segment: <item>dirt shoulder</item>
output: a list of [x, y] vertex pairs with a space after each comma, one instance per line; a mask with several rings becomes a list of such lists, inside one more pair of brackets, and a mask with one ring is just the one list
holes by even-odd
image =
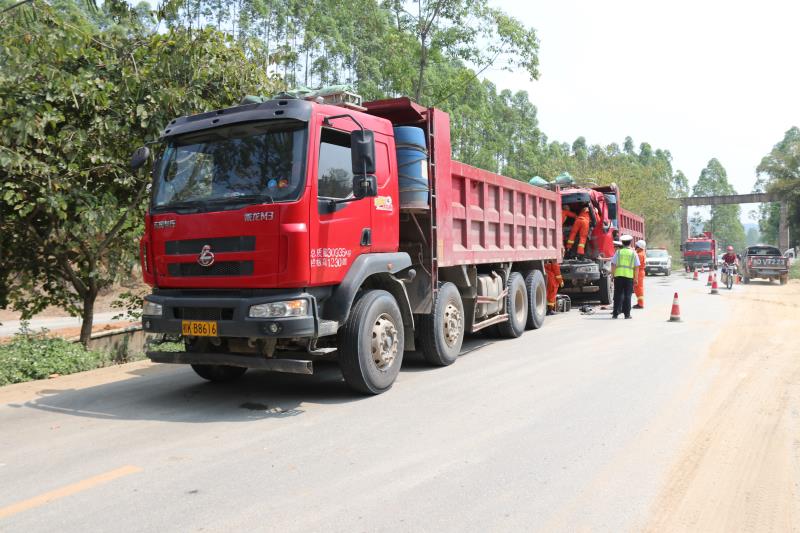
[[694, 426], [652, 509], [648, 531], [701, 531], [705, 532], [752, 531], [793, 531], [800, 522], [800, 350], [800, 282], [794, 281], [786, 286], [755, 284], [743, 288], [736, 300], [734, 318], [719, 335], [709, 354], [709, 361], [716, 375], [696, 414]]

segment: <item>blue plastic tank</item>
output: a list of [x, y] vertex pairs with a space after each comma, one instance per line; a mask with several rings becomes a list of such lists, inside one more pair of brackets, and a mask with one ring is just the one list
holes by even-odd
[[428, 158], [425, 140], [425, 133], [421, 128], [410, 126], [394, 127], [398, 165], [400, 200], [401, 207], [413, 208], [418, 207], [427, 207], [429, 203], [429, 188], [427, 166]]

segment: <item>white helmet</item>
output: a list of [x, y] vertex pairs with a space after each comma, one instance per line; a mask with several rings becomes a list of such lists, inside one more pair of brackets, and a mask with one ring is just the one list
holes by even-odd
[[644, 250], [645, 248], [646, 250], [646, 242], [643, 240], [641, 239], [636, 242], [636, 247], [637, 247]]
[[632, 236], [627, 234], [623, 234], [620, 238], [620, 241], [624, 244], [629, 243], [634, 240]]

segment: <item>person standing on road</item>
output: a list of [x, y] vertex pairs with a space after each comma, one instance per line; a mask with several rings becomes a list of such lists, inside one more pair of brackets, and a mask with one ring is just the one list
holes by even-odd
[[644, 288], [645, 270], [644, 266], [646, 261], [646, 257], [645, 253], [646, 247], [646, 242], [640, 239], [635, 244], [635, 251], [641, 267], [638, 270], [638, 274], [634, 281], [634, 290], [637, 297], [637, 304], [632, 307], [635, 309], [644, 309]]
[[558, 289], [564, 285], [563, 279], [559, 265], [555, 259], [544, 264], [547, 277], [547, 284], [546, 288], [547, 298], [547, 314], [548, 316], [556, 314], [555, 311]]
[[626, 319], [632, 318], [630, 314], [634, 279], [638, 276], [640, 264], [638, 256], [631, 247], [633, 237], [629, 235], [623, 235], [620, 239], [622, 246], [613, 256], [611, 262], [612, 263], [611, 272], [614, 279], [614, 296], [612, 318], [616, 319], [620, 313], [624, 314]]

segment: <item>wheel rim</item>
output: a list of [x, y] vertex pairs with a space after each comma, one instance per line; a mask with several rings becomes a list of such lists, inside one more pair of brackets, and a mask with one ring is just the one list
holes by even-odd
[[397, 356], [398, 348], [398, 333], [393, 321], [388, 314], [383, 313], [375, 321], [372, 328], [371, 351], [373, 361], [379, 370], [385, 370], [392, 365]]
[[514, 314], [515, 320], [519, 323], [524, 322], [527, 314], [527, 310], [525, 304], [525, 293], [524, 289], [520, 287], [515, 291], [514, 300], [515, 305]]
[[450, 303], [445, 307], [443, 319], [444, 321], [444, 340], [449, 347], [453, 347], [457, 344], [462, 332], [463, 326], [463, 319], [461, 313], [457, 307]]
[[534, 295], [534, 301], [535, 313], [540, 316], [545, 313], [546, 303], [546, 292], [544, 286], [540, 284], [541, 285], [537, 285]]

